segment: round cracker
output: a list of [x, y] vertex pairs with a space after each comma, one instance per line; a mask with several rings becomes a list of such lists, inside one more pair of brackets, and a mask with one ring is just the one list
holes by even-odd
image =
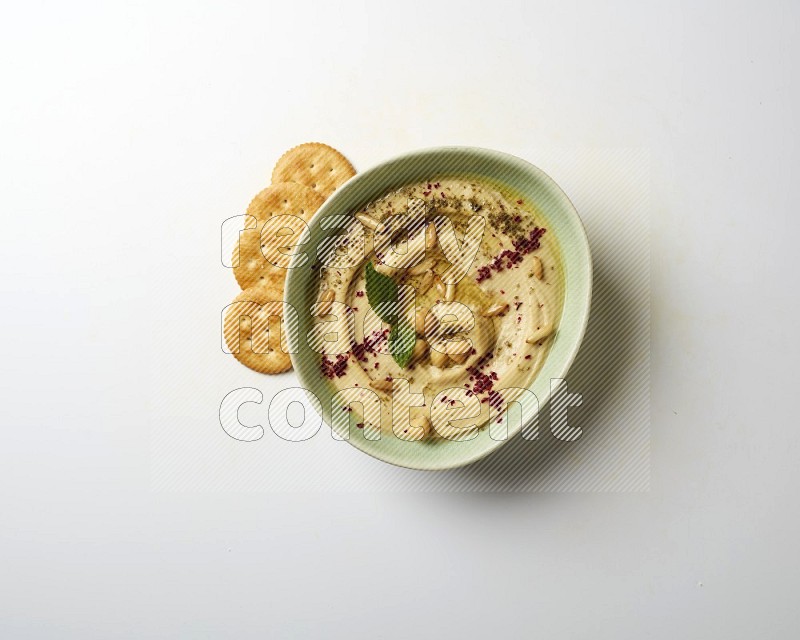
[[[273, 184], [259, 192], [253, 199], [249, 205], [246, 213], [257, 220], [264, 220], [269, 217], [280, 214], [288, 214], [296, 216], [308, 222], [324, 201], [323, 197], [312, 189], [301, 184], [292, 182], [282, 182]], [[245, 224], [245, 228], [251, 228], [256, 225], [250, 217]]]
[[257, 227], [243, 230], [233, 254], [234, 274], [240, 287], [245, 289], [258, 285], [267, 285], [278, 288], [282, 294], [287, 270], [291, 259], [291, 248], [298, 244], [300, 236], [305, 228], [305, 221], [296, 216], [288, 215], [270, 216], [265, 220], [257, 220]]
[[312, 142], [299, 145], [284, 153], [275, 165], [272, 175], [272, 183], [279, 183], [288, 181], [295, 182], [305, 185], [327, 198], [333, 191], [350, 178], [355, 175], [356, 171], [346, 157], [335, 149], [322, 143]]
[[[224, 321], [223, 332], [228, 347], [237, 360], [249, 368], [261, 373], [276, 374], [289, 370], [292, 366], [290, 357], [286, 350], [286, 340], [284, 322], [283, 289], [279, 288], [263, 285], [243, 290], [227, 308]], [[270, 336], [270, 317], [280, 319], [280, 337]]]
[[283, 281], [285, 277], [285, 270], [270, 263], [263, 254], [261, 244], [259, 229], [245, 229], [241, 234], [233, 255], [233, 271], [240, 288], [244, 290], [255, 286], [266, 285], [283, 289]]

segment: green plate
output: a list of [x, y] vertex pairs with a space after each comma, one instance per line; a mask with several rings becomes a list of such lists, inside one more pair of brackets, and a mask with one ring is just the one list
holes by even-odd
[[[341, 406], [332, 408], [331, 399], [336, 390], [331, 382], [320, 374], [320, 356], [309, 347], [305, 338], [313, 322], [309, 311], [317, 296], [317, 272], [311, 269], [322, 257], [317, 255], [316, 248], [324, 247], [326, 238], [338, 233], [336, 228], [324, 230], [319, 222], [332, 216], [350, 215], [369, 202], [401, 186], [435, 177], [482, 178], [521, 196], [544, 216], [548, 230], [557, 239], [563, 263], [565, 296], [561, 319], [549, 353], [540, 372], [529, 388], [537, 396], [540, 412], [550, 399], [550, 379], [564, 378], [577, 353], [587, 325], [591, 300], [592, 268], [590, 251], [584, 227], [572, 203], [552, 179], [532, 164], [506, 153], [472, 147], [440, 147], [412, 152], [393, 158], [355, 176], [334, 192], [309, 222], [310, 237], [303, 237], [308, 257], [304, 265], [298, 255], [293, 258], [286, 284], [286, 301], [298, 311], [298, 326], [288, 326], [287, 334], [294, 368], [313, 405], [321, 408], [325, 422], [330, 425], [331, 411], [341, 410]], [[466, 465], [487, 455], [501, 446], [520, 431], [519, 425], [505, 440], [493, 440], [487, 428], [480, 430], [474, 439], [465, 441], [406, 442], [398, 439], [386, 428], [379, 440], [371, 440], [359, 429], [350, 429], [348, 441], [363, 452], [389, 463], [415, 469], [440, 470]], [[522, 414], [531, 422], [536, 411], [536, 402], [526, 395], [522, 401]], [[547, 428], [546, 421], [539, 420], [539, 430]]]

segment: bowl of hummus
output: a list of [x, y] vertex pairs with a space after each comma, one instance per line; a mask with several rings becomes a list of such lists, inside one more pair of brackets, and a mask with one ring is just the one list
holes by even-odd
[[380, 164], [348, 180], [319, 210], [290, 249], [292, 256], [286, 287], [285, 322], [291, 358], [304, 390], [334, 436], [383, 461], [415, 469], [438, 470], [466, 465], [487, 455], [521, 432], [532, 441], [548, 426], [543, 414], [555, 381], [564, 379], [581, 343], [589, 315], [592, 275], [590, 249], [580, 217], [566, 195], [546, 174], [528, 162], [505, 153], [469, 147], [443, 147], [412, 152]]

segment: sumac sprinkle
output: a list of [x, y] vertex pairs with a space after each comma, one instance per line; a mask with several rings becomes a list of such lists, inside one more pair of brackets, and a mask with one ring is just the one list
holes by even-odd
[[488, 264], [478, 268], [475, 281], [479, 283], [491, 277], [494, 272], [498, 272], [516, 267], [523, 261], [523, 257], [538, 249], [542, 235], [546, 232], [545, 228], [536, 227], [530, 231], [528, 235], [517, 238], [512, 242], [514, 249], [505, 249]]
[[326, 356], [322, 357], [320, 369], [322, 374], [327, 378], [331, 379], [344, 376], [348, 365], [349, 354], [346, 353], [337, 355], [335, 360], [332, 360]]

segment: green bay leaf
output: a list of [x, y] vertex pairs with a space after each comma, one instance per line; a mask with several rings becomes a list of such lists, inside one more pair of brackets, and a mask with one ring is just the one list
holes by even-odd
[[397, 284], [389, 277], [376, 271], [372, 263], [370, 261], [366, 266], [365, 270], [367, 295], [369, 304], [381, 319], [391, 325], [396, 325], [398, 317], [397, 310], [399, 292]]
[[393, 326], [389, 336], [389, 346], [391, 354], [399, 366], [405, 368], [409, 364], [416, 340], [416, 334], [414, 328], [407, 322], [401, 319], [400, 322]]

